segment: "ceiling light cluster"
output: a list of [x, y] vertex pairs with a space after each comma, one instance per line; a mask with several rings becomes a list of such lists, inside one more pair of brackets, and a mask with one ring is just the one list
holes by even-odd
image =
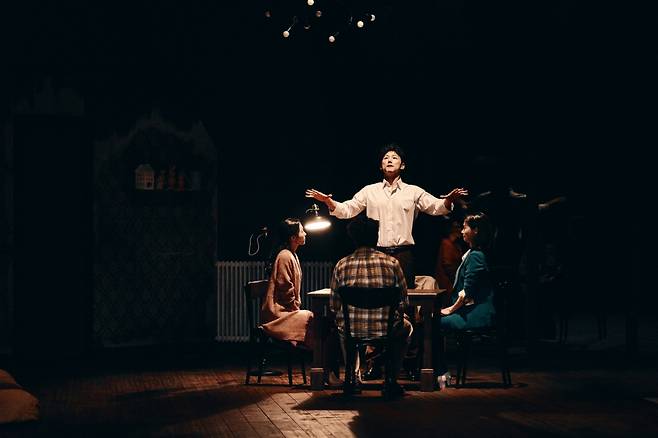
[[359, 2], [347, 2], [339, 0], [306, 0], [302, 1], [280, 0], [268, 0], [263, 15], [273, 26], [278, 27], [281, 36], [286, 39], [290, 39], [301, 36], [305, 33], [312, 33], [319, 36], [330, 44], [334, 44], [340, 38], [350, 32], [364, 31], [376, 22], [377, 18], [372, 6], [359, 5]]

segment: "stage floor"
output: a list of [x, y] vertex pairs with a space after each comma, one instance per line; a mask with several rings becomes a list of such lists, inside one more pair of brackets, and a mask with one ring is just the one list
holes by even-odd
[[[613, 326], [606, 342], [583, 335], [564, 345], [544, 343], [541, 351], [533, 358], [516, 348], [511, 355], [513, 387], [500, 387], [500, 376], [493, 356], [473, 358], [466, 387], [427, 393], [417, 390], [417, 382], [401, 381], [407, 388], [407, 394], [399, 400], [385, 401], [374, 383], [352, 399], [343, 398], [340, 390], [311, 391], [309, 385], [303, 386], [299, 368], [295, 366], [294, 387], [287, 386], [287, 376], [264, 377], [261, 385], [244, 386], [244, 345], [216, 345], [205, 351], [196, 348], [125, 352], [96, 358], [84, 364], [59, 364], [50, 370], [37, 365], [12, 371], [20, 383], [40, 400], [42, 418], [38, 422], [0, 426], [0, 436], [14, 437], [49, 436], [75, 437], [192, 436], [262, 437], [291, 436], [343, 437], [504, 436], [658, 436], [658, 355], [645, 349], [635, 360], [625, 356], [623, 345], [613, 342], [615, 330]], [[285, 370], [283, 362], [275, 358], [271, 366]]]

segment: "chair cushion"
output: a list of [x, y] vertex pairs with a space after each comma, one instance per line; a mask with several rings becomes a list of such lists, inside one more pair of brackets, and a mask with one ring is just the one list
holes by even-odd
[[7, 423], [37, 420], [39, 416], [39, 403], [37, 399], [21, 387], [8, 372], [0, 369], [0, 424]]

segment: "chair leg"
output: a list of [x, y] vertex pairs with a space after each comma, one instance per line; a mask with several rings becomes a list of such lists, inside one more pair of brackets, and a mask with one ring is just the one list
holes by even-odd
[[353, 394], [354, 384], [354, 362], [355, 360], [354, 353], [355, 346], [350, 343], [346, 341], [345, 344], [345, 375], [343, 385], [343, 393], [349, 395]]
[[389, 388], [392, 387], [392, 369], [390, 359], [391, 355], [387, 345], [382, 352], [384, 356], [384, 379], [382, 393], [385, 399], [389, 401], [392, 397]]
[[249, 345], [250, 343], [249, 351], [247, 357], [246, 375], [245, 380], [245, 385], [249, 385], [250, 375], [251, 371], [251, 367], [253, 356], [254, 349], [258, 347], [255, 343], [255, 339], [253, 335], [250, 338]]
[[465, 355], [464, 351], [465, 347], [465, 341], [463, 335], [457, 333], [456, 337], [457, 351], [457, 360], [456, 381], [456, 385], [462, 385], [462, 378], [464, 365]]
[[458, 335], [455, 337], [456, 347], [456, 353], [457, 359], [456, 363], [455, 382], [455, 386], [458, 386], [460, 383], [462, 363], [462, 353], [461, 348], [462, 350], [461, 340]]
[[292, 369], [292, 352], [289, 348], [287, 355], [287, 359], [288, 375], [289, 386], [293, 386]]
[[258, 372], [257, 383], [260, 384], [262, 376], [264, 370], [265, 358], [265, 352], [267, 345], [267, 339], [261, 334], [259, 337], [259, 349], [258, 368]]
[[306, 385], [307, 383], [306, 371], [305, 367], [305, 363], [304, 352], [301, 350], [300, 350], [301, 366], [302, 375], [303, 379], [303, 384]]
[[469, 355], [470, 352], [471, 336], [467, 334], [463, 336], [462, 341], [463, 346], [462, 353], [461, 377], [461, 386], [466, 384], [467, 371]]
[[509, 369], [508, 359], [507, 344], [504, 336], [498, 339], [499, 347], [500, 351], [501, 371], [503, 383], [503, 386], [512, 386], [511, 375]]

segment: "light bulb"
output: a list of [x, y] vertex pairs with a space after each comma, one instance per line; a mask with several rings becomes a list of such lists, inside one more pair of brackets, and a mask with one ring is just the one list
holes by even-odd
[[363, 28], [364, 26], [364, 22], [362, 20], [358, 20], [357, 23], [356, 22], [358, 28]]
[[334, 35], [330, 35], [328, 39], [330, 43], [334, 43], [335, 42], [335, 38]]
[[307, 0], [307, 4], [310, 6], [314, 5], [314, 0]]
[[315, 15], [318, 19], [319, 18], [322, 16], [322, 12], [321, 10], [317, 10], [315, 13]]
[[284, 30], [282, 34], [284, 38], [288, 38], [290, 36], [290, 32], [288, 30]]
[[266, 10], [264, 13], [265, 17], [267, 18], [271, 18], [271, 12], [270, 10]]
[[370, 14], [370, 19], [371, 23], [373, 20], [374, 22], [376, 18], [374, 14]]
[[308, 24], [304, 24], [304, 26], [303, 26], [305, 30], [309, 30], [311, 27], [311, 25], [307, 23]]
[[315, 217], [315, 218], [307, 222], [304, 226], [305, 229], [309, 231], [318, 231], [327, 229], [331, 226], [331, 222], [324, 218], [319, 217]]

